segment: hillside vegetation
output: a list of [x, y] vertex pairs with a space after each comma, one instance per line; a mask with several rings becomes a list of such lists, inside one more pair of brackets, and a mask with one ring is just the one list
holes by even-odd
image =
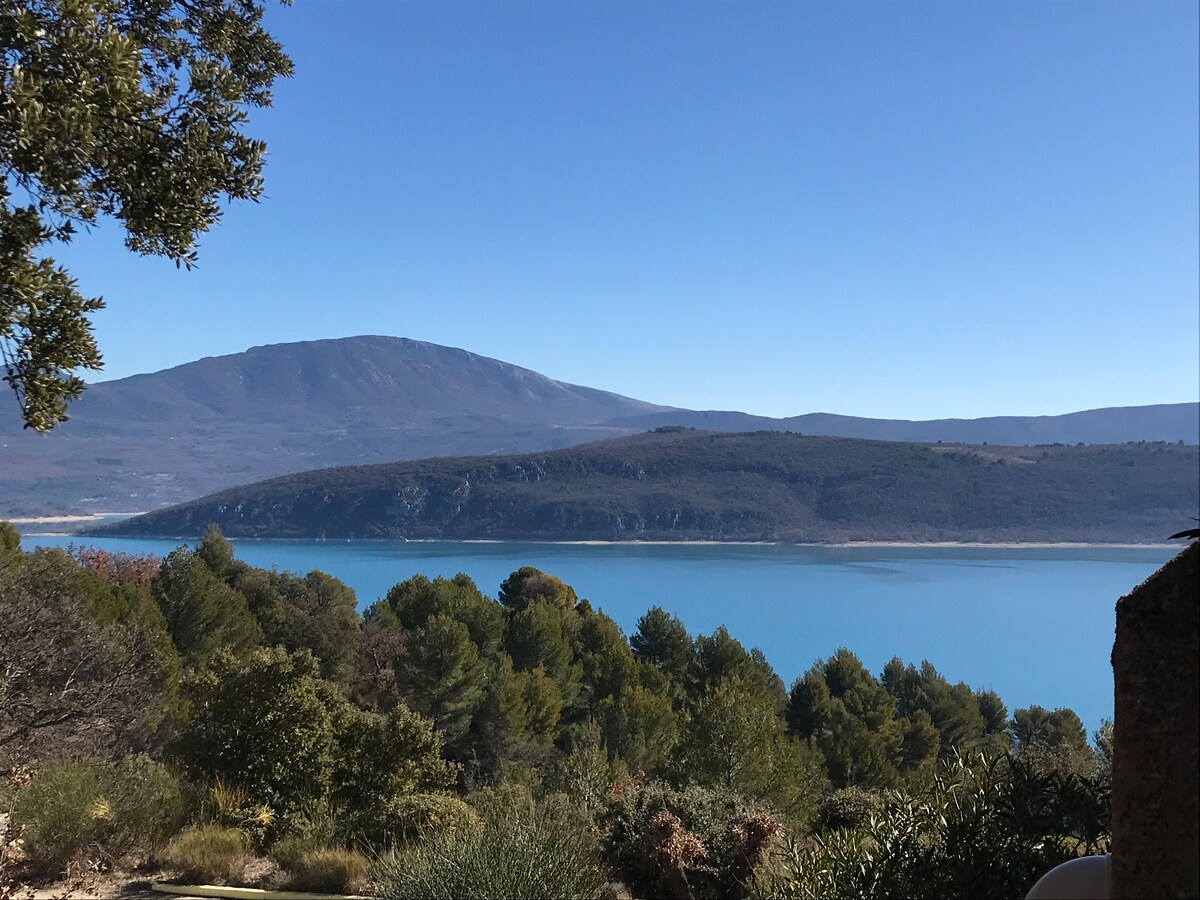
[[818, 437], [775, 432], [735, 434], [668, 429], [551, 452], [501, 457], [439, 458], [381, 465], [315, 470], [233, 489], [107, 527], [108, 534], [196, 536], [214, 521], [231, 537], [586, 540], [749, 540], [815, 542], [854, 540], [896, 540], [1149, 542], [1164, 539], [1194, 514], [1200, 483], [1198, 447], [1158, 443], [1099, 446], [982, 447], [927, 445]]
[[874, 673], [848, 648], [834, 648], [787, 688], [760, 649], [746, 647], [724, 627], [698, 634], [661, 607], [650, 607], [630, 635], [561, 579], [526, 565], [507, 575], [493, 598], [466, 576], [404, 579], [360, 614], [354, 590], [319, 570], [302, 575], [248, 566], [216, 529], [159, 559], [86, 548], [21, 550], [17, 531], [0, 521], [0, 672], [0, 793], [0, 850], [0, 885], [105, 869], [126, 860], [157, 861], [185, 880], [360, 893], [368, 870], [380, 900], [480, 897], [651, 897], [677, 900], [1024, 896], [1038, 876], [1064, 860], [1108, 849], [1113, 725], [1104, 721], [1091, 749], [1083, 723], [1071, 708], [1009, 707], [996, 692], [954, 681], [931, 663], [893, 658]]

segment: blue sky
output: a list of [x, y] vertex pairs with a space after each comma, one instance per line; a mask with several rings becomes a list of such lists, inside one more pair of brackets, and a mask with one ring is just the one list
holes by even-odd
[[297, 76], [277, 89], [275, 108], [255, 114], [252, 132], [268, 141], [267, 199], [231, 208], [220, 228], [203, 239], [198, 271], [129, 255], [111, 222], [61, 253], [88, 294], [102, 294], [110, 306], [95, 319], [109, 379], [269, 343], [369, 333], [398, 335], [458, 346], [570, 381], [671, 405], [785, 415], [817, 411], [905, 418], [1057, 413], [1102, 406], [1195, 400], [1200, 394], [1200, 103], [1197, 5], [1193, 2], [603, 2], [302, 2], [271, 9], [267, 20], [296, 62]]

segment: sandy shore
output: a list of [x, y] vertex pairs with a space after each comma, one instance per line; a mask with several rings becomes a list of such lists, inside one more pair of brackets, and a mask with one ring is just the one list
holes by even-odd
[[114, 517], [130, 517], [140, 515], [145, 511], [135, 511], [133, 512], [99, 512], [90, 514], [29, 517], [10, 517], [6, 520], [14, 524], [61, 524], [88, 523]]

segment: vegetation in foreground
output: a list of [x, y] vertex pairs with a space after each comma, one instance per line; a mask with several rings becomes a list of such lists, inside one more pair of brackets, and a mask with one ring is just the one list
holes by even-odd
[[630, 637], [558, 578], [531, 568], [518, 569], [488, 598], [467, 578], [408, 578], [359, 615], [353, 591], [323, 572], [301, 576], [249, 567], [214, 528], [194, 550], [184, 545], [160, 560], [87, 549], [21, 551], [15, 531], [3, 524], [0, 540], [0, 801], [12, 820], [0, 842], [0, 863], [8, 880], [44, 879], [109, 867], [166, 866], [183, 878], [323, 890], [368, 890], [386, 898], [540, 896], [786, 897], [1015, 896], [1057, 862], [1107, 846], [1110, 724], [1090, 747], [1080, 720], [1071, 710], [1007, 709], [998, 695], [946, 680], [933, 665], [892, 660], [877, 677], [841, 648], [786, 688], [758, 649], [748, 650], [723, 628], [697, 636], [660, 608], [650, 608]]

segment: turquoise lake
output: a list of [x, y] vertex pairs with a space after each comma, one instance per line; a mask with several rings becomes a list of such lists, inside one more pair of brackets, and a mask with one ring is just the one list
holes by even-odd
[[[416, 573], [448, 577], [463, 571], [493, 597], [506, 574], [526, 564], [560, 576], [630, 633], [647, 607], [658, 604], [681, 618], [691, 632], [710, 632], [723, 623], [746, 647], [759, 646], [788, 685], [816, 660], [848, 646], [876, 675], [893, 655], [916, 664], [927, 658], [949, 679], [997, 691], [1011, 709], [1032, 705], [1074, 708], [1091, 732], [1113, 711], [1113, 683], [1110, 659], [1115, 627], [1114, 603], [1183, 548], [822, 547], [771, 545], [582, 545], [376, 541], [328, 542], [235, 540], [237, 556], [256, 566], [299, 572], [320, 568], [353, 586], [363, 607], [384, 594], [391, 585]], [[174, 541], [29, 535], [23, 546], [65, 546], [73, 540], [123, 552], [164, 554], [178, 544]]]

